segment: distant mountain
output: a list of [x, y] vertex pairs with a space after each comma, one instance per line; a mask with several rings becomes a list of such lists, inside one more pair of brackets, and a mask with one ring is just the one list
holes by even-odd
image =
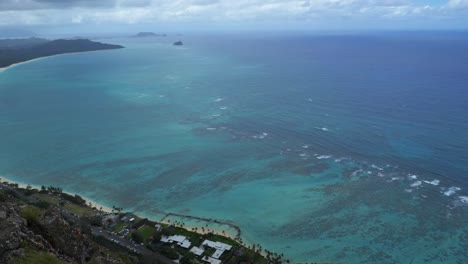
[[176, 46], [182, 46], [183, 44], [183, 42], [181, 41], [176, 41], [178, 42], [174, 42], [173, 45]]
[[9, 66], [13, 64], [30, 60], [43, 57], [61, 54], [70, 53], [90, 51], [105, 50], [125, 48], [123, 46], [117, 45], [106, 44], [98, 42], [94, 42], [87, 39], [63, 40], [64, 39], [50, 41], [42, 39], [34, 39], [14, 40], [8, 39], [10, 40], [0, 40], [0, 68]]
[[27, 38], [23, 39], [6, 39], [0, 40], [0, 49], [8, 48], [9, 49], [15, 49], [26, 48], [49, 42], [50, 41], [46, 39], [36, 38]]
[[158, 34], [151, 32], [140, 32], [134, 37], [141, 37], [139, 38], [144, 37], [165, 37], [168, 35], [164, 34]]

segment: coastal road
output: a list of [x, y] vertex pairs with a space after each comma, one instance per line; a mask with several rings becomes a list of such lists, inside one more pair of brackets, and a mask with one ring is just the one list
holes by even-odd
[[119, 237], [118, 235], [115, 235], [108, 231], [100, 227], [96, 227], [92, 226], [91, 228], [93, 235], [102, 236], [107, 239], [124, 247], [134, 252], [139, 254], [153, 257], [161, 263], [168, 264], [173, 264], [174, 262], [170, 259], [162, 255], [152, 251], [143, 246], [139, 244], [136, 244], [132, 241], [128, 239]]
[[[174, 262], [170, 259], [158, 253], [154, 252], [139, 244], [134, 243], [133, 241], [127, 238], [122, 238], [117, 235], [115, 235], [108, 231], [100, 227], [90, 226], [92, 234], [98, 236], [102, 236], [105, 238], [126, 248], [130, 251], [134, 252], [138, 254], [152, 257], [160, 263], [167, 264], [173, 264]], [[31, 203], [35, 203], [39, 201], [32, 197], [27, 196], [10, 186], [0, 183], [0, 190], [10, 190], [14, 192], [18, 197], [26, 200]], [[72, 222], [76, 224], [80, 224], [80, 218], [77, 216], [61, 208], [55, 207], [60, 211], [62, 216]]]

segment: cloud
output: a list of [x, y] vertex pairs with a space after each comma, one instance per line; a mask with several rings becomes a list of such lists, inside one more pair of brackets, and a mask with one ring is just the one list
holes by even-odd
[[412, 20], [437, 19], [441, 17], [464, 20], [467, 14], [462, 10], [468, 9], [468, 0], [449, 0], [442, 4], [438, 1], [400, 0], [98, 0], [0, 0], [0, 24], [84, 24], [123, 23], [121, 24], [170, 22], [179, 23], [255, 23], [259, 22], [284, 23], [305, 23], [319, 22], [326, 25], [326, 21], [342, 21], [344, 27], [351, 25], [356, 21], [373, 21], [390, 21], [405, 19]]
[[0, 0], [0, 11], [25, 10], [55, 9], [63, 9], [76, 7], [97, 8], [107, 8], [115, 6], [116, 2], [115, 0], [101, 0], [97, 1], [93, 0]]
[[468, 0], [449, 0], [447, 4], [447, 5], [449, 8], [458, 9], [468, 9]]

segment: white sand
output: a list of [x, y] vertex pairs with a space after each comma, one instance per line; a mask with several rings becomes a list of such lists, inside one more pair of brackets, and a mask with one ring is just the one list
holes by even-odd
[[[22, 62], [16, 63], [6, 67], [2, 68], [0, 68], [0, 72], [2, 72], [14, 67], [24, 64], [39, 60], [47, 57], [40, 57], [42, 58], [38, 58]], [[51, 56], [46, 56], [49, 57]]]

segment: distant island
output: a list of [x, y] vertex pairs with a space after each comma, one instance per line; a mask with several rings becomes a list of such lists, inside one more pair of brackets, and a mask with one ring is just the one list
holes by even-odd
[[146, 37], [165, 37], [168, 35], [164, 34], [158, 34], [151, 32], [139, 32], [138, 34], [133, 37], [141, 37], [139, 38]]
[[85, 39], [78, 39], [66, 40], [62, 39], [56, 40], [50, 40], [38, 38], [30, 38], [26, 39], [10, 39], [0, 40], [0, 68], [11, 66], [11, 65], [43, 57], [61, 54], [92, 51], [116, 49], [125, 48], [119, 45], [106, 44]]
[[182, 46], [183, 44], [183, 42], [181, 41], [176, 41], [178, 42], [174, 42], [173, 45], [176, 46]]

